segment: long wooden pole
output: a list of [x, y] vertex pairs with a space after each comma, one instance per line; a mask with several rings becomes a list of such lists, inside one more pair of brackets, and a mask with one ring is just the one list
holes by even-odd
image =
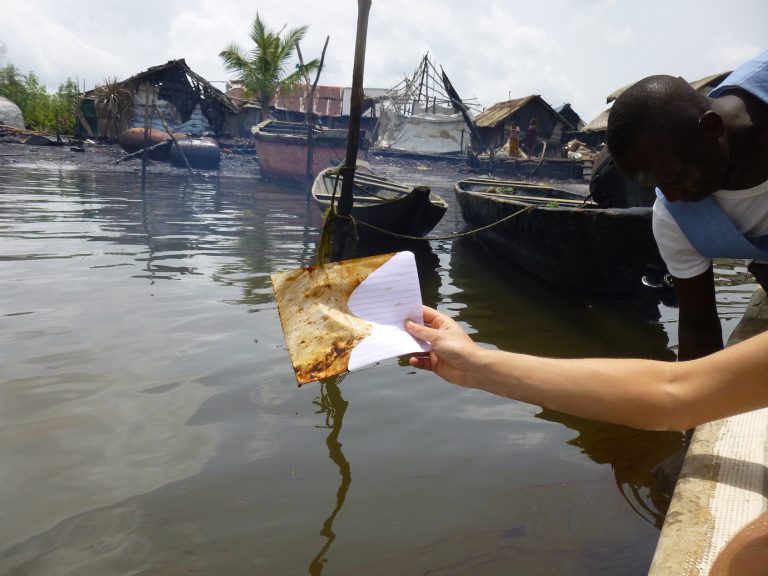
[[185, 163], [188, 170], [190, 176], [194, 176], [194, 174], [190, 164], [183, 150], [179, 145], [173, 133], [164, 118], [159, 108], [156, 103], [153, 103], [153, 109], [158, 115], [164, 128], [170, 137], [172, 142], [171, 146], [175, 145], [177, 149]]
[[345, 240], [348, 228], [349, 217], [353, 203], [353, 187], [360, 133], [360, 125], [364, 96], [363, 82], [368, 21], [372, 0], [358, 0], [358, 13], [354, 61], [347, 149], [340, 197], [337, 211], [338, 217], [331, 250], [331, 261], [340, 261], [343, 257]]
[[309, 204], [311, 197], [311, 189], [313, 181], [313, 175], [314, 171], [313, 167], [314, 145], [313, 141], [314, 129], [314, 95], [324, 63], [324, 59], [330, 36], [327, 36], [324, 45], [314, 82], [313, 84], [306, 70], [299, 43], [297, 41], [296, 48], [302, 73], [306, 84], [307, 100], [305, 108], [306, 112], [307, 132], [307, 160], [305, 176], [305, 184], [307, 188], [307, 201]]
[[141, 188], [143, 193], [145, 191], [146, 177], [146, 171], [148, 160], [149, 133], [150, 129], [150, 125], [149, 94], [148, 88], [149, 84], [146, 85], [144, 112], [144, 133], [143, 138], [142, 159], [141, 182]]

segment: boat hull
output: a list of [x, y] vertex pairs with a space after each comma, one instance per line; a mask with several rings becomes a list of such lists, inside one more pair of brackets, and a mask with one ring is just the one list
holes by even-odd
[[[307, 170], [307, 127], [300, 124], [277, 122], [268, 120], [252, 129], [256, 152], [262, 175], [268, 178], [303, 183], [305, 179]], [[315, 133], [312, 145], [313, 152], [312, 159], [312, 177], [316, 178], [321, 171], [326, 168], [345, 162], [347, 147], [347, 130], [322, 130]]]
[[518, 158], [496, 158], [492, 162], [486, 159], [479, 160], [474, 167], [481, 173], [490, 173], [507, 178], [531, 178], [569, 180], [582, 180], [585, 176], [585, 167], [591, 166], [591, 162], [558, 158], [549, 158], [542, 160], [531, 159], [525, 160]]
[[632, 300], [650, 292], [642, 278], [648, 277], [659, 283], [667, 270], [659, 253], [652, 231], [652, 208], [644, 207], [620, 209], [589, 208], [556, 205], [556, 200], [533, 202], [467, 189], [460, 183], [455, 186], [455, 195], [465, 221], [473, 229], [489, 225], [524, 209], [528, 210], [472, 236], [490, 252], [565, 290], [580, 294], [613, 299]]
[[[351, 234], [366, 243], [384, 243], [393, 244], [407, 242], [423, 238], [435, 227], [447, 210], [447, 203], [425, 186], [412, 187], [399, 185], [378, 176], [374, 176], [362, 166], [358, 166], [355, 180], [356, 188], [351, 215], [356, 223], [349, 228]], [[341, 191], [342, 178], [336, 176], [336, 168], [323, 170], [314, 181], [312, 195], [323, 211], [330, 206], [330, 200], [336, 187], [336, 203]], [[369, 192], [362, 194], [363, 188]]]

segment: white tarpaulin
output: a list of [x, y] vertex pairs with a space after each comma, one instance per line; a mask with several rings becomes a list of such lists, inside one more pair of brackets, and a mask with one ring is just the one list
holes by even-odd
[[401, 115], [391, 108], [383, 108], [381, 115], [380, 139], [377, 146], [409, 152], [441, 154], [446, 153], [461, 153], [465, 147], [470, 144], [471, 137], [461, 113], [446, 114], [438, 112], [445, 112], [452, 110], [437, 106], [437, 113], [426, 113], [421, 110], [417, 114], [410, 116]]
[[472, 126], [468, 126], [472, 116], [470, 110], [461, 100], [442, 69], [435, 66], [426, 53], [410, 78], [406, 77], [380, 99], [381, 103], [377, 147], [405, 152], [429, 154], [462, 154], [471, 143]]

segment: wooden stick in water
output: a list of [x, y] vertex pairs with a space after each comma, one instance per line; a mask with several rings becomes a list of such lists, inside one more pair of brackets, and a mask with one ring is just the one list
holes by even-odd
[[170, 137], [173, 143], [176, 147], [184, 161], [189, 172], [190, 176], [194, 176], [194, 174], [186, 156], [175, 137], [168, 126], [159, 109], [156, 103], [153, 103], [154, 110], [156, 111], [161, 121], [163, 126]]

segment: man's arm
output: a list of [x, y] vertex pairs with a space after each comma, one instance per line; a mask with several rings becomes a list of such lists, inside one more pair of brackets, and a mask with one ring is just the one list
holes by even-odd
[[723, 349], [722, 331], [717, 311], [714, 284], [714, 275], [712, 265], [706, 271], [698, 276], [684, 279], [675, 277], [673, 279], [678, 301], [679, 311], [678, 337], [679, 341], [678, 359], [683, 361], [702, 357], [717, 351]]

